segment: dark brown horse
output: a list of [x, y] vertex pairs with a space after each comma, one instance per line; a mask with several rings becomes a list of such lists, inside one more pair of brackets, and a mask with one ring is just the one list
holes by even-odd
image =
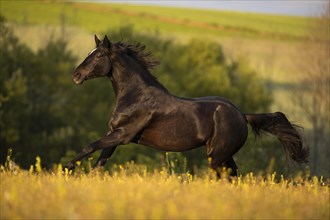
[[251, 125], [255, 134], [259, 135], [263, 131], [268, 132], [276, 136], [283, 145], [287, 156], [298, 163], [307, 162], [308, 149], [303, 147], [301, 136], [282, 112], [259, 114], [243, 114], [230, 102], [220, 97], [182, 98], [170, 94], [164, 86], [159, 83], [149, 70], [157, 65], [151, 54], [145, 51], [145, 47], [139, 44], [135, 45], [129, 45], [121, 42], [113, 43], [106, 37], [101, 41], [95, 36], [96, 47], [76, 69], [73, 76], [75, 84], [81, 84], [85, 81], [97, 77], [109, 77], [112, 83], [116, 101], [112, 116], [109, 123], [109, 131], [106, 136], [84, 147], [81, 153], [71, 161], [68, 168], [73, 169], [76, 163], [93, 152], [102, 149], [101, 154], [96, 165], [103, 166], [119, 144], [123, 145], [133, 142], [166, 151], [184, 151], [206, 145], [207, 154], [211, 159], [210, 166], [218, 172], [220, 167], [230, 168], [233, 175], [237, 175], [237, 167], [232, 156], [242, 147], [246, 140], [248, 132], [247, 123]]

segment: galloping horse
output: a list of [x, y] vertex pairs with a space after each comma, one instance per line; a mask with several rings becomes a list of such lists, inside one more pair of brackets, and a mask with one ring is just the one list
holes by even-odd
[[301, 136], [283, 113], [245, 114], [241, 112], [230, 102], [220, 97], [184, 98], [173, 96], [149, 71], [158, 64], [142, 44], [131, 45], [120, 42], [110, 42], [107, 36], [101, 41], [95, 36], [96, 47], [74, 71], [73, 80], [76, 84], [81, 84], [85, 81], [98, 77], [107, 77], [111, 80], [116, 100], [115, 106], [109, 124], [109, 132], [105, 136], [83, 148], [81, 153], [76, 156], [67, 167], [72, 170], [77, 162], [97, 150], [102, 150], [101, 154], [97, 161], [95, 166], [103, 166], [113, 153], [118, 145], [124, 145], [133, 142], [166, 151], [184, 151], [206, 145], [207, 155], [211, 159], [210, 166], [219, 173], [219, 167], [230, 168], [233, 176], [237, 175], [237, 167], [232, 156], [242, 147], [246, 140], [248, 132], [247, 124], [251, 125], [254, 132], [257, 136], [264, 131], [275, 135], [282, 144], [288, 157], [299, 163], [307, 162], [308, 154], [308, 149], [303, 146]]

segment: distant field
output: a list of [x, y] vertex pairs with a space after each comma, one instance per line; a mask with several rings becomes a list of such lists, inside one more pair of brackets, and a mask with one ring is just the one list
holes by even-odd
[[147, 6], [122, 4], [82, 3], [44, 3], [37, 1], [6, 1], [2, 3], [2, 14], [12, 21], [20, 23], [37, 24], [48, 24], [59, 25], [63, 22], [71, 26], [78, 26], [92, 32], [98, 32], [132, 23], [137, 30], [150, 31], [158, 30], [163, 34], [193, 34], [197, 36], [214, 35], [214, 37], [223, 36], [235, 36], [256, 38], [285, 39], [299, 39], [304, 37], [308, 23], [308, 19], [303, 17], [279, 16], [260, 14], [231, 12], [210, 10], [186, 9], [169, 7]]
[[100, 36], [109, 30], [131, 24], [135, 30], [147, 33], [157, 33], [161, 37], [172, 38], [178, 43], [184, 43], [193, 38], [211, 39], [222, 44], [228, 56], [234, 59], [238, 57], [245, 59], [251, 65], [274, 92], [274, 103], [271, 109], [273, 111], [281, 110], [293, 116], [293, 120], [298, 121], [300, 117], [294, 114], [294, 110], [290, 88], [296, 86], [299, 73], [296, 58], [306, 33], [310, 20], [304, 17], [282, 16], [259, 14], [209, 10], [190, 9], [122, 4], [86, 3], [82, 2], [70, 3], [56, 3], [33, 1], [1, 1], [1, 14], [5, 16], [14, 28], [20, 39], [34, 49], [40, 48], [48, 37], [53, 36], [61, 37], [61, 25], [65, 25], [65, 36], [69, 43], [69, 48], [82, 59], [93, 47], [93, 34], [96, 33]]
[[112, 174], [98, 172], [70, 174], [62, 174], [61, 167], [55, 168], [53, 172], [42, 171], [40, 166], [30, 168], [30, 172], [21, 170], [7, 171], [0, 171], [1, 219], [329, 219], [329, 188], [323, 180], [315, 177], [308, 181], [298, 177], [294, 180], [285, 180], [275, 181], [275, 174], [264, 177], [256, 177], [251, 173], [244, 177], [239, 177], [230, 183], [227, 179], [216, 180], [210, 174], [202, 177], [194, 177], [187, 173], [179, 175], [168, 175], [165, 170], [148, 173], [144, 168], [133, 168], [133, 172], [129, 169], [121, 166]]

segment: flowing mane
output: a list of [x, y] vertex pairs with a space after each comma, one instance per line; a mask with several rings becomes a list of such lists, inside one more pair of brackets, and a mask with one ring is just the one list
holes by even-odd
[[150, 71], [154, 68], [159, 65], [159, 61], [157, 60], [153, 57], [151, 52], [146, 50], [146, 46], [139, 43], [138, 43], [134, 45], [121, 42], [119, 42], [114, 44], [115, 52], [124, 53], [131, 57], [135, 60], [139, 62], [142, 66], [146, 68], [147, 71], [140, 72], [139, 75], [143, 77], [146, 82], [150, 85], [156, 86], [156, 87], [160, 88], [165, 91], [168, 92], [168, 90], [160, 83], [159, 82], [155, 76], [150, 73]]
[[146, 69], [151, 70], [157, 66], [159, 65], [159, 61], [157, 60], [153, 57], [151, 52], [146, 50], [146, 46], [139, 43], [133, 45], [121, 42], [117, 42], [119, 43], [115, 43], [115, 47], [117, 51], [124, 52], [128, 55], [132, 57], [136, 60], [140, 62]]

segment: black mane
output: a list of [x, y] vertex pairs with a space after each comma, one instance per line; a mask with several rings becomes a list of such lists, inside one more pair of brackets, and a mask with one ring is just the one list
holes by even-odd
[[153, 57], [151, 52], [146, 50], [146, 46], [139, 43], [133, 45], [121, 42], [119, 42], [115, 44], [116, 51], [124, 52], [128, 55], [132, 57], [136, 60], [140, 62], [147, 70], [151, 70], [155, 67], [159, 65], [159, 61], [157, 60]]
[[151, 52], [146, 50], [146, 46], [139, 43], [138, 43], [134, 45], [121, 42], [119, 42], [114, 44], [115, 52], [124, 53], [131, 57], [135, 60], [139, 62], [147, 71], [140, 72], [139, 75], [141, 75], [148, 84], [160, 88], [165, 91], [168, 92], [168, 90], [160, 83], [158, 81], [156, 77], [149, 72], [154, 68], [159, 65], [159, 61], [157, 60], [153, 57]]

